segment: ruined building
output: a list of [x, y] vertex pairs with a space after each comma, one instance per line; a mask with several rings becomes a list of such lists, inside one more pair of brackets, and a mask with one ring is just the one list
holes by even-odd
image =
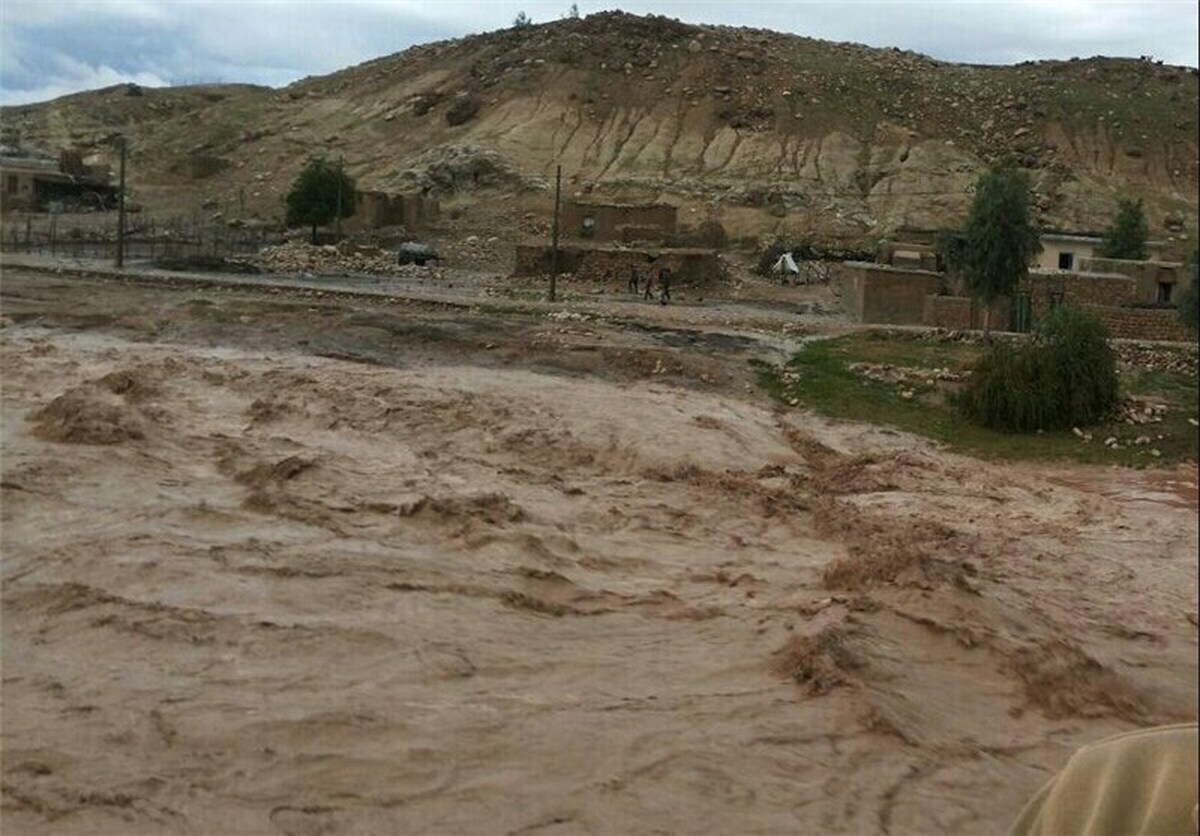
[[59, 212], [95, 209], [112, 209], [116, 207], [118, 188], [110, 182], [111, 174], [107, 166], [88, 166], [84, 164], [82, 154], [74, 150], [63, 150], [57, 160], [49, 156], [14, 148], [4, 148], [5, 153], [0, 155], [0, 209], [6, 213], [13, 211], [40, 212], [55, 211]]

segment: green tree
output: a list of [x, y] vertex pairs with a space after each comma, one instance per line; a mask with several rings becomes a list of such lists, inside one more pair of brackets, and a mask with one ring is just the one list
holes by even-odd
[[328, 161], [321, 156], [310, 160], [299, 174], [285, 200], [286, 208], [286, 225], [290, 228], [301, 226], [312, 226], [312, 244], [317, 243], [317, 227], [328, 223], [338, 217], [343, 218], [352, 216], [355, 210], [355, 182], [345, 174], [341, 164]]
[[1100, 249], [1100, 255], [1106, 258], [1144, 260], [1148, 257], [1146, 242], [1148, 238], [1148, 227], [1141, 201], [1122, 199], [1118, 201], [1117, 212], [1113, 223], [1105, 235], [1104, 241]]
[[1010, 163], [1000, 163], [987, 171], [977, 181], [974, 198], [963, 233], [962, 271], [970, 294], [985, 305], [984, 332], [985, 341], [990, 341], [990, 307], [998, 300], [1014, 293], [1027, 274], [1029, 263], [1041, 250], [1038, 231], [1032, 222], [1030, 207], [1031, 200], [1029, 177]]
[[513, 21], [513, 28], [524, 28], [532, 25], [532, 20], [523, 10], [518, 12]]
[[961, 276], [965, 268], [966, 250], [966, 240], [964, 234], [957, 230], [942, 230], [936, 234], [934, 245], [940, 269], [944, 270], [948, 275], [956, 278]]
[[1200, 282], [1200, 275], [1198, 275], [1198, 261], [1200, 257], [1197, 250], [1193, 250], [1189, 260], [1188, 269], [1190, 276], [1190, 281], [1178, 300], [1179, 316], [1181, 321], [1191, 330], [1196, 331], [1198, 327], [1198, 317], [1200, 317], [1200, 294], [1198, 294], [1198, 282]]

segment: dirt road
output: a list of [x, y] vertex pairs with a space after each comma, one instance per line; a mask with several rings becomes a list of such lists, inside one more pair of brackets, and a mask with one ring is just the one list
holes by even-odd
[[1001, 833], [1025, 800], [1078, 745], [1110, 732], [1197, 716], [1196, 470], [1149, 473], [994, 465], [945, 454], [898, 433], [780, 411], [752, 388], [748, 359], [779, 352], [777, 341], [705, 328], [475, 311], [417, 303], [130, 285], [8, 269], [2, 285], [3, 531], [3, 814], [6, 833]]

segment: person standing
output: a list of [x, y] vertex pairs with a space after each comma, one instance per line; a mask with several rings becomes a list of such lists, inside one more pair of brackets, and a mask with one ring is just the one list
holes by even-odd
[[631, 293], [635, 295], [638, 293], [639, 281], [639, 276], [636, 266], [631, 266], [628, 281], [628, 288]]
[[669, 303], [671, 298], [670, 293], [672, 274], [669, 267], [665, 267], [659, 272], [660, 294], [660, 304], [665, 305]]

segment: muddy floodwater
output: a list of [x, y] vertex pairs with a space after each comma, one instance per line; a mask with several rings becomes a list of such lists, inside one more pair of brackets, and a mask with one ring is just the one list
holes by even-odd
[[912, 436], [778, 408], [755, 389], [749, 359], [774, 357], [778, 344], [710, 323], [568, 321], [430, 305], [147, 286], [7, 270], [0, 348], [2, 390], [3, 820], [7, 834], [697, 833], [1000, 834], [1032, 793], [1084, 742], [1129, 729], [1197, 716], [1196, 471], [991, 464], [943, 452]]

